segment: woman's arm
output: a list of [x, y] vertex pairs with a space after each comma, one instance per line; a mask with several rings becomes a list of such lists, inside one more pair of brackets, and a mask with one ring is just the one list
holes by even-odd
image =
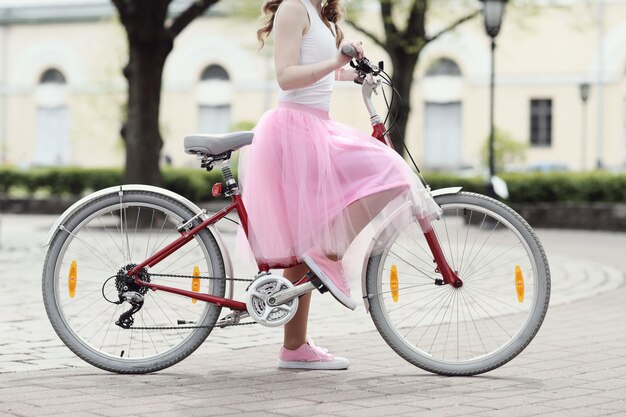
[[318, 63], [306, 65], [298, 65], [298, 61], [303, 34], [309, 29], [309, 21], [306, 9], [301, 2], [287, 0], [281, 6], [275, 16], [275, 67], [278, 83], [281, 89], [286, 90], [301, 88], [311, 85], [333, 72], [344, 66], [350, 61], [350, 57], [344, 55], [339, 52], [335, 58], [326, 60]]
[[355, 69], [351, 67], [342, 67], [336, 71], [336, 74], [335, 79], [338, 81], [354, 81], [357, 77], [358, 75]]

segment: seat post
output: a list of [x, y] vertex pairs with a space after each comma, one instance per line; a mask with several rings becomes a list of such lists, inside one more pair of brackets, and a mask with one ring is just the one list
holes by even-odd
[[233, 195], [237, 195], [240, 193], [239, 190], [238, 185], [235, 179], [230, 166], [230, 158], [227, 158], [219, 165], [223, 175], [226, 187], [225, 196], [229, 197]]

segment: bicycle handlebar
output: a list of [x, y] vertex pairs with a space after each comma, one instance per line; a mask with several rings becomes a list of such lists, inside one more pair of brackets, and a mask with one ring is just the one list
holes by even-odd
[[351, 66], [356, 69], [359, 74], [361, 79], [363, 78], [368, 74], [372, 74], [376, 76], [382, 72], [383, 68], [383, 64], [381, 61], [378, 66], [374, 64], [364, 57], [362, 58], [357, 58], [357, 51], [353, 46], [349, 44], [345, 44], [341, 50], [342, 53], [353, 58], [353, 59], [350, 63]]
[[351, 44], [345, 44], [341, 49], [342, 53], [353, 58], [350, 63], [351, 67], [355, 68], [358, 75], [354, 82], [362, 85], [362, 93], [365, 104], [371, 117], [372, 123], [379, 123], [380, 119], [371, 100], [372, 93], [375, 92], [381, 81], [373, 78], [383, 72], [383, 64], [382, 60], [378, 65], [373, 64], [366, 58], [357, 58], [358, 55], [356, 50]]

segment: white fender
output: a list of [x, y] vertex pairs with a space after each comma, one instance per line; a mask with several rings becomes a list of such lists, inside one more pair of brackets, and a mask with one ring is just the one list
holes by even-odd
[[[372, 252], [376, 245], [385, 243], [383, 236], [387, 226], [391, 223], [394, 218], [404, 212], [412, 203], [411, 201], [407, 201], [399, 207], [389, 216], [388, 216], [375, 233], [364, 256], [362, 268], [362, 291], [365, 308], [368, 313], [369, 311], [369, 299], [366, 287], [367, 271], [367, 267], [369, 260], [369, 254]], [[432, 191], [431, 194], [434, 197], [451, 194], [456, 194], [461, 191], [462, 187], [449, 187]]]
[[[137, 184], [129, 184], [123, 185], [115, 186], [100, 190], [86, 196], [75, 203], [70, 207], [59, 217], [50, 230], [43, 246], [49, 246], [52, 240], [70, 216], [86, 205], [94, 200], [107, 195], [123, 193], [126, 191], [145, 191], [163, 195], [173, 199], [184, 205], [196, 214], [200, 214], [203, 220], [207, 218], [202, 209], [183, 196], [166, 189], [147, 185]], [[225, 267], [226, 277], [232, 278], [234, 275], [233, 267], [230, 256], [219, 231], [213, 224], [207, 227], [215, 238], [222, 255]], [[233, 281], [230, 281], [229, 296], [232, 296], [233, 286]]]

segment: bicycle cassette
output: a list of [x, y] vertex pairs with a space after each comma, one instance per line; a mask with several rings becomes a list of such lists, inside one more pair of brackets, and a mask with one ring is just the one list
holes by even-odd
[[255, 322], [268, 327], [277, 327], [283, 325], [291, 320], [297, 311], [298, 307], [298, 297], [295, 298], [283, 304], [274, 306], [269, 306], [267, 300], [278, 293], [288, 289], [293, 288], [293, 284], [284, 277], [270, 274], [258, 278], [251, 284], [247, 290], [246, 304], [249, 315]]

